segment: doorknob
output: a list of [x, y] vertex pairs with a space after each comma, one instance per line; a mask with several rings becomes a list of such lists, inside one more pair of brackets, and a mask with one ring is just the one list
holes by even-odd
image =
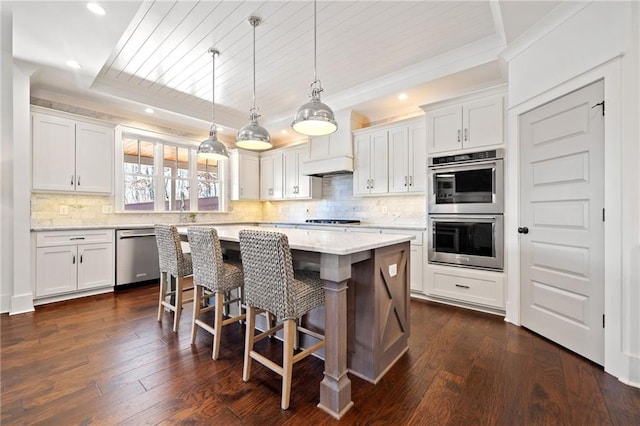
[[518, 233], [524, 234], [528, 234], [529, 230], [528, 227], [524, 226], [526, 227], [519, 227], [518, 229]]

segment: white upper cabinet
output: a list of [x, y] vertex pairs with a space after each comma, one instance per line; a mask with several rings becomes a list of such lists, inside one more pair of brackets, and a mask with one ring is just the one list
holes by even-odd
[[[309, 146], [305, 144], [305, 146], [288, 149], [283, 154], [284, 182], [284, 194], [286, 199], [299, 198], [312, 198], [312, 180], [315, 182], [320, 182], [320, 179], [302, 175], [302, 163], [308, 158]], [[313, 185], [317, 187], [319, 185]]]
[[33, 189], [38, 190], [97, 193], [112, 193], [113, 168], [114, 131], [111, 127], [80, 121], [58, 116], [33, 112], [32, 116], [33, 170]]
[[419, 119], [415, 119], [408, 123], [396, 126], [388, 130], [389, 150], [389, 193], [421, 193], [426, 191], [426, 134], [424, 118], [420, 117]]
[[260, 159], [260, 200], [279, 200], [283, 199], [283, 158], [282, 153], [278, 152], [276, 153], [262, 153]]
[[453, 104], [433, 109], [429, 106], [423, 106], [426, 112], [427, 124], [427, 144], [429, 153], [441, 152], [504, 144], [504, 95], [500, 93], [487, 96], [477, 96]]
[[245, 150], [237, 149], [235, 150], [229, 150], [230, 180], [230, 199], [235, 201], [240, 200], [260, 200], [260, 158], [258, 153]]
[[368, 133], [369, 132], [356, 135], [354, 140], [355, 150], [355, 162], [353, 182], [354, 195], [384, 194], [388, 192], [388, 145], [387, 130], [379, 130]]

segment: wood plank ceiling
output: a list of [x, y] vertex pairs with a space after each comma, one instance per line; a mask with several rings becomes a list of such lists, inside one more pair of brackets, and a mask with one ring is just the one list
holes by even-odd
[[[264, 21], [256, 30], [256, 77], [257, 103], [261, 110], [264, 122], [275, 121], [294, 114], [297, 107], [306, 101], [310, 83], [313, 79], [313, 3], [308, 1], [145, 1], [96, 79], [103, 85], [114, 87], [150, 99], [161, 99], [183, 106], [188, 110], [211, 109], [212, 81], [211, 58], [207, 51], [212, 45], [222, 52], [216, 62], [215, 89], [217, 113], [244, 122], [252, 101], [252, 30], [247, 21], [250, 15], [257, 15]], [[317, 53], [318, 75], [325, 90], [324, 98], [341, 93], [442, 54], [496, 34], [489, 2], [373, 1], [320, 1], [317, 5]]]

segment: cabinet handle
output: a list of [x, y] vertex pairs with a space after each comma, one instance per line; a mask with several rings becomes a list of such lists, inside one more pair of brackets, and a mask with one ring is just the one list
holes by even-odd
[[83, 236], [79, 236], [81, 237], [71, 237], [70, 240], [83, 240], [86, 238]]
[[243, 193], [243, 188], [240, 188], [240, 194], [242, 197]]
[[72, 264], [75, 264], [76, 262], [76, 255], [74, 255], [76, 254], [72, 255]]
[[407, 187], [408, 181], [407, 176], [404, 176], [404, 186]]
[[412, 186], [413, 184], [413, 177], [411, 176], [409, 176], [409, 186]]
[[373, 189], [375, 185], [374, 179], [371, 179], [371, 189]]
[[78, 176], [77, 179], [77, 186], [80, 186], [80, 176]]
[[470, 286], [458, 284], [455, 284], [455, 286], [460, 288], [469, 289], [470, 287]]
[[269, 188], [268, 191], [268, 195], [273, 195], [273, 188]]
[[459, 128], [457, 131], [457, 142], [460, 143], [461, 141], [461, 131]]
[[464, 131], [464, 141], [468, 141], [468, 128], [465, 128]]
[[83, 263], [83, 256], [81, 253], [80, 258], [80, 263]]
[[71, 175], [70, 181], [70, 185], [72, 185], [73, 187], [74, 183], [74, 175]]

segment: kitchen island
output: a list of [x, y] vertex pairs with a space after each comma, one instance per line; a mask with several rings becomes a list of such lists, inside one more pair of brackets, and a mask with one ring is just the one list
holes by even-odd
[[[386, 372], [408, 349], [407, 342], [410, 330], [409, 323], [410, 241], [414, 237], [410, 235], [362, 234], [316, 230], [221, 225], [216, 227], [222, 246], [228, 250], [239, 250], [238, 235], [241, 229], [255, 229], [281, 232], [287, 234], [294, 262], [317, 265], [325, 286], [324, 326], [325, 342], [325, 361], [324, 378], [320, 385], [320, 400], [318, 407], [338, 419], [354, 405], [351, 399], [351, 382], [347, 375], [348, 371], [375, 384]], [[179, 227], [179, 232], [185, 236], [187, 227]]]

